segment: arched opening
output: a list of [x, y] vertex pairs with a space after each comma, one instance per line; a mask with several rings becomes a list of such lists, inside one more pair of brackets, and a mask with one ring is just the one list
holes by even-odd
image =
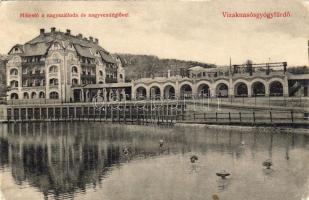
[[73, 86], [78, 85], [78, 79], [74, 78], [72, 80], [72, 84]]
[[238, 82], [235, 86], [235, 96], [238, 97], [245, 97], [243, 96], [247, 97], [248, 95], [248, 88], [246, 84], [242, 82]]
[[31, 94], [31, 98], [34, 99], [38, 96], [37, 95], [36, 92], [32, 92]]
[[58, 67], [54, 65], [49, 68], [49, 73], [56, 73], [58, 71]]
[[160, 99], [161, 97], [161, 92], [159, 87], [155, 86], [154, 86], [150, 88], [150, 98], [153, 99]]
[[24, 92], [23, 95], [23, 99], [29, 99], [29, 94], [26, 92]]
[[10, 96], [11, 99], [18, 99], [18, 94], [16, 93], [12, 93]]
[[18, 81], [14, 80], [13, 79], [10, 83], [10, 86], [13, 88], [18, 87]]
[[15, 69], [11, 69], [10, 71], [10, 75], [18, 75], [18, 70], [14, 68]]
[[269, 92], [270, 96], [283, 96], [283, 86], [281, 82], [279, 81], [274, 81], [270, 83], [269, 88]]
[[180, 94], [181, 98], [185, 99], [190, 98], [192, 98], [192, 89], [190, 85], [186, 84], [185, 84], [181, 86], [180, 90]]
[[217, 96], [220, 97], [228, 97], [228, 85], [224, 83], [220, 83], [217, 85], [216, 92]]
[[100, 69], [99, 74], [99, 76], [103, 76], [103, 73]]
[[78, 72], [78, 68], [75, 66], [72, 67], [72, 72], [73, 74], [77, 74]]
[[167, 85], [164, 89], [164, 98], [167, 99], [175, 99], [175, 88], [173, 86], [169, 85]]
[[39, 94], [39, 98], [45, 98], [45, 93], [41, 91]]
[[56, 92], [52, 92], [49, 94], [49, 98], [52, 99], [58, 99], [59, 97], [58, 93]]
[[198, 93], [199, 97], [209, 97], [210, 95], [210, 89], [209, 85], [205, 84], [202, 84], [198, 86]]
[[99, 81], [98, 84], [103, 84], [103, 81]]
[[256, 81], [258, 82], [254, 82], [252, 85], [252, 95], [255, 96], [265, 96], [265, 86], [262, 82]]
[[141, 86], [140, 88], [139, 86], [136, 90], [136, 98], [137, 100], [141, 100], [146, 99], [146, 97], [147, 93], [145, 88]]

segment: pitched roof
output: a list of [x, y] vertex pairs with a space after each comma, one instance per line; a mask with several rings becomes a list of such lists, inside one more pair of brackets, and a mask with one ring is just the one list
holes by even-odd
[[45, 55], [47, 52], [50, 46], [50, 44], [48, 43], [38, 43], [36, 44], [25, 44], [24, 47], [24, 51], [23, 56], [34, 56]]
[[89, 47], [82, 47], [81, 45], [75, 44], [74, 45], [74, 46], [78, 54], [84, 57], [91, 58], [95, 58], [94, 56], [91, 52]]
[[105, 62], [112, 63], [116, 63], [115, 59], [103, 48], [96, 43], [87, 39], [62, 32], [58, 31], [47, 33], [41, 34], [33, 39], [27, 42], [23, 45], [15, 45], [14, 47], [18, 46], [23, 52], [20, 56], [34, 56], [45, 55], [52, 43], [57, 42], [63, 46], [64, 48], [71, 44], [74, 46], [77, 52], [81, 56], [91, 58], [95, 58], [94, 53], [99, 52], [102, 58]]
[[108, 54], [108, 53], [103, 51], [99, 51], [100, 54], [103, 60], [110, 63], [116, 63], [115, 59], [110, 55], [112, 54]]

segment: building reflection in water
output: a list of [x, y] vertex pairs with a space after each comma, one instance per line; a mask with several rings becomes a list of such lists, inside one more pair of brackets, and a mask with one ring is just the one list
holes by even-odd
[[[272, 157], [274, 134], [251, 134], [239, 132], [213, 130], [213, 133], [207, 134], [193, 128], [189, 130], [185, 128], [159, 128], [138, 126], [110, 125], [95, 123], [20, 123], [16, 124], [1, 125], [0, 144], [0, 169], [11, 167], [12, 175], [17, 184], [22, 185], [25, 181], [32, 186], [37, 188], [43, 193], [45, 197], [52, 195], [57, 198], [64, 195], [67, 197], [73, 197], [76, 192], [84, 192], [90, 187], [95, 188], [102, 185], [102, 181], [104, 177], [109, 175], [109, 171], [127, 162], [131, 159], [144, 159], [154, 156], [162, 156], [162, 154], [184, 154], [188, 152], [197, 152], [205, 155], [209, 151], [215, 151], [221, 154], [228, 153], [233, 159], [237, 160], [249, 149], [251, 157], [255, 157], [255, 153], [260, 148], [268, 149], [268, 156]], [[296, 145], [294, 134], [284, 138], [276, 137], [276, 140], [282, 143], [282, 148], [286, 148], [286, 153], [287, 161], [291, 156], [288, 151]], [[130, 155], [124, 155], [123, 148], [130, 148]], [[164, 151], [159, 146], [159, 140], [164, 139]], [[228, 184], [224, 182], [224, 184], [218, 184], [225, 188]], [[306, 140], [305, 145], [308, 140], [307, 136], [302, 136]], [[244, 148], [244, 144], [250, 148]]]

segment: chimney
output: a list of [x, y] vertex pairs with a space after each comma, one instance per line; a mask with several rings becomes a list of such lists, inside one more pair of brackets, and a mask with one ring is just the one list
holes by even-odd
[[53, 27], [51, 29], [51, 33], [54, 33], [56, 29], [57, 28]]
[[45, 29], [40, 29], [40, 35], [44, 35], [45, 31]]
[[71, 30], [69, 29], [67, 29], [66, 32], [67, 35], [70, 35], [71, 34]]
[[93, 41], [93, 37], [90, 36], [89, 39], [92, 43]]
[[95, 39], [95, 44], [98, 44], [99, 42], [99, 41], [96, 37]]
[[77, 38], [82, 39], [83, 37], [83, 35], [81, 34], [79, 34], [78, 33]]

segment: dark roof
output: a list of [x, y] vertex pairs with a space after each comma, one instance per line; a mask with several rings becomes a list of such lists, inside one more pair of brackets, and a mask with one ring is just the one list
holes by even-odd
[[[23, 52], [20, 56], [34, 56], [45, 55], [52, 43], [57, 42], [64, 48], [71, 44], [74, 46], [77, 52], [81, 56], [91, 58], [95, 58], [95, 53], [99, 51], [102, 58], [105, 62], [116, 63], [115, 59], [103, 48], [93, 41], [83, 38], [62, 32], [58, 31], [52, 32], [44, 33], [27, 42], [23, 45], [16, 45], [13, 47], [19, 47]], [[12, 51], [10, 50], [9, 54]]]
[[109, 63], [116, 63], [115, 59], [108, 53], [103, 51], [99, 51], [100, 54], [103, 60]]
[[26, 56], [34, 56], [45, 55], [47, 52], [50, 46], [50, 43], [44, 43], [30, 44], [26, 44], [28, 43], [25, 44], [23, 49], [24, 53], [23, 55]]
[[92, 54], [90, 49], [92, 48], [88, 47], [84, 47], [77, 44], [74, 44], [74, 46], [78, 54], [81, 56], [89, 58], [95, 58], [93, 54]]

